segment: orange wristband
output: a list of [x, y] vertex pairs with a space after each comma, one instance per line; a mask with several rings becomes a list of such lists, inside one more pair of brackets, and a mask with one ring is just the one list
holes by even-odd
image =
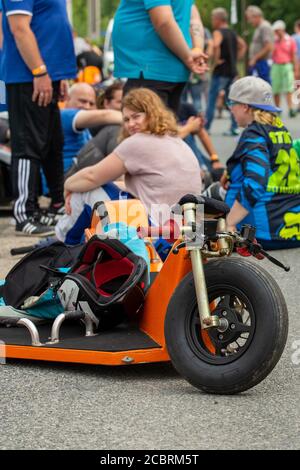
[[42, 65], [32, 70], [32, 75], [35, 76], [42, 75], [47, 73], [47, 68], [45, 64], [42, 64]]
[[203, 50], [203, 49], [199, 47], [195, 47], [191, 49], [193, 52], [201, 52], [202, 54]]

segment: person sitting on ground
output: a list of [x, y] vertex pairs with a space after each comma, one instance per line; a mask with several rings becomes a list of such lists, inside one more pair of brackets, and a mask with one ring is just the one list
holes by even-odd
[[[110, 109], [118, 111], [121, 111], [122, 105], [123, 93], [124, 83], [118, 80], [119, 81], [114, 81], [111, 85], [107, 86], [102, 86], [102, 83], [100, 87], [95, 87], [96, 93], [96, 105], [97, 109]], [[105, 125], [98, 125], [100, 126], [95, 126], [89, 129], [92, 136], [96, 136], [100, 130], [102, 130]]]
[[[72, 165], [76, 156], [82, 148], [92, 137], [89, 131], [90, 127], [108, 124], [121, 124], [122, 120], [122, 115], [120, 111], [106, 109], [96, 110], [96, 96], [95, 91], [92, 86], [86, 83], [75, 83], [69, 90], [66, 103], [65, 108], [61, 110], [61, 119], [64, 139], [63, 152], [63, 157], [64, 173], [66, 173]], [[42, 224], [50, 226], [55, 225], [64, 212], [63, 204], [54, 210], [52, 208], [42, 211], [40, 218]], [[42, 175], [43, 194], [47, 194], [48, 190], [44, 175]]]
[[300, 179], [299, 158], [293, 146], [291, 135], [277, 114], [281, 110], [276, 107], [273, 100], [272, 89], [269, 83], [257, 77], [249, 76], [236, 81], [231, 87], [229, 95], [229, 106], [238, 124], [245, 129], [242, 134], [236, 149], [227, 163], [227, 169], [229, 177], [229, 186], [225, 200], [231, 209], [227, 217], [227, 226], [230, 231], [234, 231], [242, 224], [250, 224], [256, 227], [256, 237], [265, 249], [277, 249], [294, 248], [300, 246]]
[[65, 107], [61, 112], [64, 137], [63, 158], [64, 156], [64, 173], [68, 170], [72, 164], [74, 158], [83, 146], [92, 138], [88, 129], [92, 127], [96, 127], [100, 125], [113, 124], [121, 124], [122, 120], [122, 115], [120, 111], [109, 109], [96, 109], [96, 95], [93, 87], [85, 83], [76, 83], [70, 88]]
[[[152, 205], [166, 204], [170, 206], [175, 204], [184, 194], [192, 192], [198, 195], [201, 191], [201, 180], [198, 162], [194, 154], [187, 144], [178, 135], [177, 124], [173, 113], [168, 110], [158, 96], [149, 89], [139, 88], [130, 91], [123, 100], [122, 110], [123, 114], [123, 124], [122, 141], [112, 153], [96, 165], [84, 169], [67, 179], [65, 183], [66, 209], [67, 214], [56, 224], [56, 235], [58, 239], [70, 244], [78, 243], [81, 239], [85, 228], [89, 225], [92, 208], [95, 202], [116, 199], [126, 196], [140, 199], [150, 215]], [[125, 194], [120, 187], [112, 182], [125, 175]]]
[[296, 151], [300, 161], [300, 139], [294, 139], [293, 142], [293, 147]]
[[[96, 164], [112, 152], [118, 143], [118, 138], [120, 131], [120, 124], [106, 124], [89, 129], [89, 130], [93, 137], [83, 146], [75, 158], [73, 158], [73, 163], [65, 175], [66, 178], [74, 174], [82, 168]], [[121, 111], [123, 91], [123, 83], [118, 81], [106, 88], [99, 91], [96, 102], [98, 109], [111, 109]]]
[[[179, 108], [178, 115], [178, 119], [181, 126], [179, 130], [179, 134], [193, 150], [198, 160], [200, 167], [204, 172], [208, 172], [216, 175], [217, 176], [211, 179], [218, 180], [222, 174], [221, 170], [225, 167], [220, 161], [216, 150], [209, 135], [204, 126], [205, 120], [201, 113], [198, 113], [193, 105], [185, 102], [181, 102]], [[196, 142], [195, 136], [197, 135], [209, 156], [209, 159], [202, 153]]]

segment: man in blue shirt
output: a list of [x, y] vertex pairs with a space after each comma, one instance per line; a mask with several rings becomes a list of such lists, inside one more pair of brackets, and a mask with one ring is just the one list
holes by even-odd
[[3, 12], [3, 32], [4, 36], [3, 55], [3, 73], [6, 86], [11, 134], [13, 187], [15, 195], [14, 216], [16, 220], [16, 234], [40, 236], [48, 235], [52, 230], [42, 225], [36, 217], [40, 168], [41, 164], [46, 176], [52, 200], [51, 211], [59, 211], [63, 205], [63, 168], [62, 153], [63, 139], [59, 109], [57, 103], [60, 98], [64, 98], [66, 91], [66, 79], [76, 77], [76, 66], [72, 35], [67, 15], [65, 0], [2, 0]]
[[141, 87], [146, 87], [156, 91], [169, 107], [176, 112], [178, 107], [181, 93], [188, 79], [190, 71], [197, 73], [204, 73], [207, 68], [205, 62], [206, 56], [203, 52], [204, 35], [201, 19], [193, 0], [121, 0], [115, 19], [113, 33], [113, 41], [115, 57], [115, 65], [114, 76], [122, 78], [128, 78], [124, 91], [126, 94], [130, 88]]
[[6, 101], [5, 83], [4, 83], [3, 79], [2, 70], [2, 49], [3, 43], [2, 22], [2, 5], [1, 0], [0, 1], [0, 112], [5, 111], [7, 110]]
[[100, 125], [117, 124], [122, 124], [122, 115], [120, 111], [109, 109], [97, 109], [96, 104], [96, 93], [92, 86], [86, 83], [76, 83], [70, 88], [67, 99], [65, 109], [61, 110], [61, 114], [64, 137], [63, 157], [64, 159], [64, 173], [68, 170], [73, 163], [74, 159], [81, 149], [92, 137], [89, 129]]

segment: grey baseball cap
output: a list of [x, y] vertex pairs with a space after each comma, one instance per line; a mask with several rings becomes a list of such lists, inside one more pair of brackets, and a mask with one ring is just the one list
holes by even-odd
[[252, 107], [275, 113], [281, 112], [280, 108], [276, 107], [274, 102], [272, 88], [270, 84], [264, 80], [258, 77], [252, 76], [248, 76], [237, 80], [234, 82], [230, 89], [229, 95], [229, 99], [236, 102], [247, 104]]
[[272, 24], [272, 28], [275, 32], [277, 30], [281, 30], [285, 31], [286, 29], [286, 23], [282, 20], [278, 20], [276, 21]]

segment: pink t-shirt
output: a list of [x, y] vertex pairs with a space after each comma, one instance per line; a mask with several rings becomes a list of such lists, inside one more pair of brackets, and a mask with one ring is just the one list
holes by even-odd
[[281, 40], [276, 39], [274, 45], [273, 56], [272, 56], [274, 63], [279, 64], [284, 64], [293, 62], [295, 52], [297, 51], [297, 47], [296, 42], [292, 37], [287, 34], [285, 34], [284, 38]]
[[123, 162], [127, 170], [125, 177], [126, 190], [141, 200], [147, 209], [148, 213], [152, 213], [151, 208], [151, 204], [166, 204], [170, 206], [176, 204], [182, 196], [188, 193], [192, 193], [198, 195], [201, 193], [201, 180], [199, 164], [193, 152], [187, 144], [180, 137], [164, 136], [158, 136], [151, 134], [138, 133], [124, 140], [114, 151], [114, 152]]

